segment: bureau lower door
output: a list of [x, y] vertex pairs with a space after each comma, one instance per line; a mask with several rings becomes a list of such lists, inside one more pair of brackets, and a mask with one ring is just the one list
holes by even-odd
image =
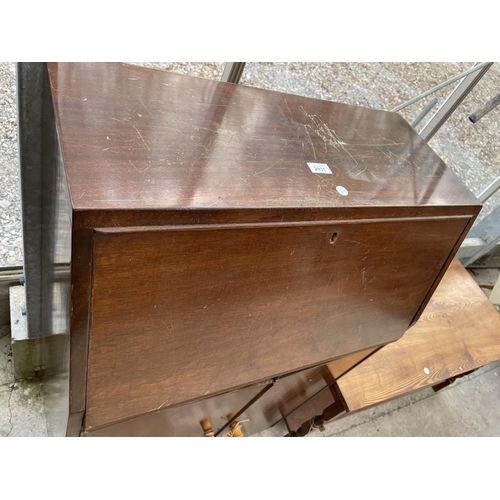
[[210, 398], [200, 400], [193, 403], [178, 406], [174, 408], [164, 407], [140, 416], [84, 433], [85, 437], [203, 437], [204, 433], [201, 423], [204, 419], [210, 419], [213, 432], [217, 433], [229, 422], [228, 418], [256, 400], [270, 388], [271, 384], [263, 384], [258, 386], [251, 387]]
[[219, 436], [228, 431], [232, 417], [244, 422], [242, 429], [245, 436], [251, 435], [268, 428], [280, 421], [334, 382], [326, 364], [289, 375], [277, 380], [246, 388], [172, 408], [165, 408], [95, 430], [83, 434], [92, 437], [203, 437], [201, 421], [209, 418], [215, 435]]
[[332, 360], [347, 354], [394, 341], [403, 335], [445, 266], [470, 219], [457, 218], [353, 221], [345, 222], [211, 226], [175, 226], [152, 228], [103, 228], [94, 233], [91, 310], [85, 426], [86, 430], [98, 428], [164, 407], [196, 400]]

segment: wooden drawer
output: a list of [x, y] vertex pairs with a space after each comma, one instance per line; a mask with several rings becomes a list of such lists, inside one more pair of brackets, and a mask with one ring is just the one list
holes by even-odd
[[239, 416], [237, 420], [249, 420], [243, 424], [244, 435], [251, 435], [271, 427], [291, 413], [298, 407], [306, 402], [312, 397], [329, 386], [333, 381], [331, 374], [325, 365], [323, 365], [289, 375], [277, 380], [273, 387], [257, 400], [245, 411]]
[[236, 420], [244, 420], [243, 431], [245, 435], [251, 435], [268, 428], [284, 418], [305, 402], [330, 385], [334, 381], [326, 365], [322, 365], [283, 377], [277, 381], [236, 391], [175, 408], [159, 410], [119, 423], [95, 430], [88, 431], [84, 434], [91, 437], [118, 436], [177, 436], [198, 437], [203, 435], [200, 420], [210, 417], [214, 432], [222, 434], [229, 423], [228, 416], [237, 415]]
[[94, 238], [92, 317], [89, 344], [86, 431], [168, 406], [234, 389], [334, 359], [352, 352], [393, 341], [403, 334], [421, 306], [469, 219], [468, 218], [412, 219], [322, 223], [306, 225], [173, 226], [155, 229], [98, 229]]
[[207, 417], [211, 418], [213, 431], [216, 432], [228, 422], [228, 416], [237, 412], [266, 390], [267, 385], [262, 385], [202, 400], [194, 403], [173, 408], [160, 410], [93, 431], [86, 432], [84, 436], [92, 437], [203, 437], [203, 432], [200, 422]]

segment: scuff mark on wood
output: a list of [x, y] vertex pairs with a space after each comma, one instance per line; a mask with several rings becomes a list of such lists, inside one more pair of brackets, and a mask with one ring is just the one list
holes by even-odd
[[138, 129], [136, 128], [138, 127], [133, 126], [134, 130], [135, 129], [139, 136], [142, 141], [147, 148], [149, 151], [150, 149], [150, 148], [144, 139], [142, 135]]

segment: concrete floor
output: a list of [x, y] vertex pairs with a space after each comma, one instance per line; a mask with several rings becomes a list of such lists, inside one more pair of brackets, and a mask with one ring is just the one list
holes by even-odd
[[0, 436], [46, 436], [47, 434], [42, 387], [42, 379], [37, 379], [14, 381], [10, 331], [8, 326], [2, 326], [0, 330]]

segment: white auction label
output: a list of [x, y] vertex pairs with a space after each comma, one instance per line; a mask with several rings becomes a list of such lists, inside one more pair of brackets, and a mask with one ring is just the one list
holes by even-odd
[[307, 164], [310, 169], [313, 173], [326, 174], [332, 174], [332, 172], [328, 166], [327, 164], [319, 163], [312, 163], [308, 162]]
[[348, 190], [344, 187], [339, 185], [339, 186], [336, 187], [337, 192], [341, 195], [343, 196], [347, 196], [348, 194]]

